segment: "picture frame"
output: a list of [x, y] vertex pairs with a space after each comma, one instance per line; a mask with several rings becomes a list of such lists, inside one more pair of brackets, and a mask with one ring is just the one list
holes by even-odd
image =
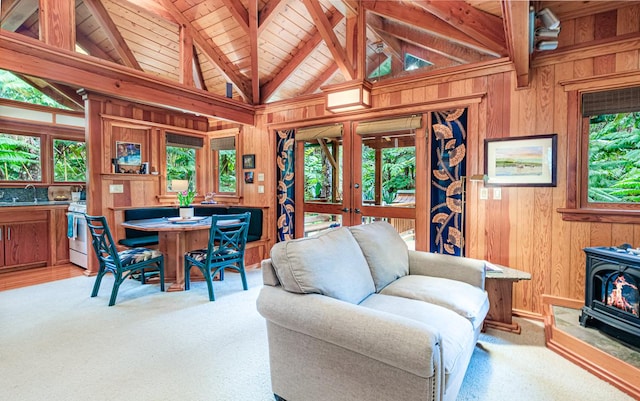
[[245, 172], [244, 175], [244, 179], [245, 183], [250, 184], [252, 184], [254, 181], [254, 173], [252, 172]]
[[255, 154], [247, 154], [242, 156], [243, 169], [254, 169], [255, 167]]
[[485, 151], [485, 174], [487, 178], [485, 182], [487, 186], [503, 186], [540, 187], [549, 186], [553, 187], [557, 185], [557, 134], [552, 134], [490, 139], [485, 139], [484, 143]]
[[140, 166], [142, 164], [141, 153], [141, 143], [124, 142], [116, 141], [116, 153], [115, 157], [118, 164], [121, 165], [128, 165], [132, 166], [136, 165]]

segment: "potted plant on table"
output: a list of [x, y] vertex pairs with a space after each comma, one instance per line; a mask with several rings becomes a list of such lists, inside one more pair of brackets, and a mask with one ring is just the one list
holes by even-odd
[[194, 215], [194, 210], [191, 204], [195, 196], [197, 195], [196, 192], [190, 189], [185, 190], [177, 192], [178, 201], [180, 210], [179, 211], [181, 218], [192, 218]]

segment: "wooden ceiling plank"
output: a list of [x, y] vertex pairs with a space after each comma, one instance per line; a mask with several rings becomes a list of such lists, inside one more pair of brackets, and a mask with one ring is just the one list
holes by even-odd
[[475, 8], [460, 0], [454, 1], [412, 0], [411, 3], [426, 10], [465, 34], [475, 38], [497, 53], [502, 54], [506, 53], [505, 44], [505, 39], [502, 20], [498, 17]]
[[38, 11], [39, 4], [39, 0], [18, 0], [9, 6], [9, 8], [2, 17], [2, 21], [1, 28], [10, 31], [14, 32], [30, 17]]
[[[224, 4], [233, 17], [246, 34], [250, 34], [250, 23], [249, 19], [250, 11], [251, 10], [247, 11], [239, 0], [222, 0]], [[248, 8], [251, 9], [251, 6]]]
[[432, 33], [443, 39], [475, 50], [499, 58], [502, 54], [491, 49], [482, 43], [470, 36], [460, 31], [421, 8], [403, 2], [401, 7], [396, 2], [363, 0], [363, 4], [367, 11], [413, 26]]
[[110, 16], [108, 12], [100, 0], [84, 0], [84, 4], [89, 10], [102, 28], [120, 57], [127, 66], [138, 70], [142, 69], [135, 57]]
[[117, 64], [76, 53], [68, 52], [16, 33], [4, 32], [0, 37], [0, 68], [33, 76], [46, 76], [49, 80], [83, 88], [118, 98], [230, 121], [242, 124], [255, 125], [255, 112], [253, 107], [234, 100], [185, 86], [167, 79], [161, 78]]
[[509, 0], [501, 1], [504, 19], [507, 47], [509, 55], [514, 64], [517, 79], [516, 80], [517, 88], [524, 88], [529, 86], [530, 54], [530, 45], [529, 41], [530, 31], [530, 19], [529, 6], [528, 2]]
[[329, 20], [323, 12], [318, 0], [302, 0], [313, 20], [324, 41], [329, 49], [336, 63], [344, 75], [346, 80], [353, 80], [355, 77], [355, 72], [352, 64], [348, 58], [345, 49], [341, 46]]
[[178, 23], [189, 30], [195, 45], [199, 47], [202, 52], [218, 69], [228, 82], [231, 82], [236, 88], [241, 97], [252, 104], [252, 93], [250, 83], [236, 70], [234, 65], [230, 62], [225, 54], [216, 46], [208, 41], [205, 37], [201, 35], [197, 28], [178, 10], [171, 0], [161, 0], [166, 10], [171, 13]]
[[[321, 43], [323, 38], [319, 31], [316, 32], [296, 53], [285, 65], [276, 76], [270, 81], [264, 84], [262, 88], [262, 96], [261, 103], [265, 103], [269, 101], [271, 97], [295, 70], [299, 68], [305, 60], [317, 47]], [[333, 29], [344, 17], [339, 13], [333, 12], [330, 18], [330, 24]]]
[[338, 67], [334, 62], [314, 80], [309, 82], [306, 88], [303, 89], [302, 94], [306, 95], [315, 93], [317, 91], [339, 71]]
[[170, 13], [164, 8], [162, 4], [156, 0], [110, 0], [117, 4], [127, 3], [129, 7], [131, 6], [140, 12], [148, 12], [151, 14], [161, 18], [174, 24], [177, 24], [177, 22], [171, 13]]
[[248, 19], [250, 43], [251, 72], [252, 96], [255, 102], [259, 102], [260, 98], [260, 87], [259, 68], [258, 45], [258, 0], [248, 0], [249, 6], [249, 14]]
[[92, 42], [89, 38], [80, 33], [77, 33], [76, 41], [78, 45], [90, 55], [101, 59], [106, 60], [117, 63], [120, 61], [114, 59], [106, 52], [102, 50], [103, 49]]

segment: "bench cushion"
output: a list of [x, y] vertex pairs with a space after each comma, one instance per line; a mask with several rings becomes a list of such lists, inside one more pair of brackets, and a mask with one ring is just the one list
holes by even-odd
[[[141, 247], [153, 245], [157, 245], [159, 240], [158, 239], [158, 235], [147, 235], [145, 236], [129, 238], [125, 238], [118, 241], [119, 244], [129, 247]], [[139, 230], [134, 230], [137, 231]], [[144, 232], [147, 233], [149, 232]]]

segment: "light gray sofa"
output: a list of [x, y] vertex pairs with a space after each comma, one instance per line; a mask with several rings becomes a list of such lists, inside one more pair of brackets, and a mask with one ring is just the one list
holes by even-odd
[[257, 301], [258, 310], [267, 323], [272, 388], [276, 398], [290, 401], [455, 400], [458, 393], [489, 306], [487, 295], [484, 289], [484, 261], [409, 250], [394, 228], [387, 223], [378, 222], [373, 224], [338, 228], [316, 236], [277, 243], [271, 250], [271, 258], [262, 262], [264, 285]]

